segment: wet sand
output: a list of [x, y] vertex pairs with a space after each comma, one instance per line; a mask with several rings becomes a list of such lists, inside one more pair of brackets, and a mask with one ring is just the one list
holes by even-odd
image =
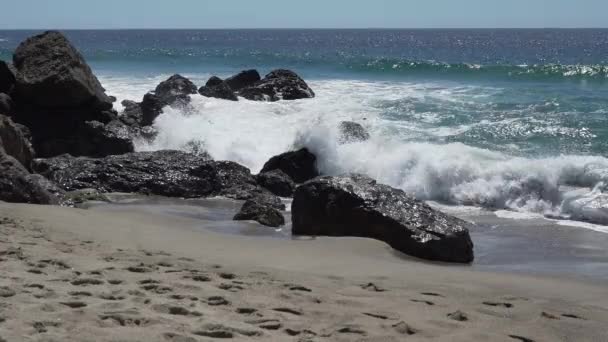
[[219, 339], [289, 341], [419, 341], [423, 340], [476, 341], [602, 341], [608, 339], [608, 286], [601, 280], [582, 280], [478, 271], [474, 267], [439, 265], [397, 256], [383, 243], [367, 239], [349, 238], [319, 238], [312, 240], [273, 239], [233, 234], [222, 234], [201, 228], [201, 218], [166, 214], [145, 210], [77, 209], [0, 203], [0, 300], [0, 337], [8, 341], [210, 341]]

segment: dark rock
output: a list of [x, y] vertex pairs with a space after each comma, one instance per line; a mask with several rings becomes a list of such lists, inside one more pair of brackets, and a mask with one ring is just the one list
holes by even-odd
[[347, 121], [342, 121], [339, 126], [340, 132], [340, 136], [339, 141], [341, 144], [357, 142], [364, 141], [368, 140], [370, 137], [369, 133], [359, 124], [355, 122]]
[[257, 101], [265, 101], [292, 100], [315, 97], [315, 93], [309, 87], [305, 81], [292, 71], [283, 69], [277, 69], [265, 76], [265, 78], [251, 86], [241, 89], [238, 94], [247, 99]]
[[15, 67], [18, 71], [16, 77], [16, 91], [21, 99], [37, 106], [49, 108], [76, 107], [86, 106], [101, 109], [108, 109], [112, 108], [112, 102], [95, 76], [80, 54], [61, 33], [54, 31], [48, 31], [42, 34], [32, 37], [21, 43], [14, 53], [13, 59]]
[[52, 183], [40, 175], [32, 175], [14, 158], [0, 151], [0, 200], [8, 202], [19, 203], [44, 204], [61, 204], [60, 196], [64, 192], [59, 189]]
[[154, 152], [138, 152], [106, 157], [98, 159], [83, 157], [76, 158], [68, 155], [64, 155], [48, 159], [36, 159], [33, 164], [34, 170], [55, 182], [66, 191], [90, 188], [105, 192], [119, 192], [152, 194], [172, 197], [195, 198], [221, 195], [237, 199], [249, 199], [258, 198], [262, 201], [272, 203], [280, 200], [257, 185], [249, 169], [233, 162], [211, 160], [208, 154], [190, 154], [179, 151], [158, 151]]
[[0, 93], [7, 93], [7, 94], [11, 92], [15, 83], [15, 76], [13, 71], [9, 65], [4, 61], [0, 60]]
[[367, 176], [353, 174], [334, 177], [320, 177], [299, 186], [296, 190], [292, 207], [292, 231], [294, 235], [314, 235], [367, 237], [384, 241], [394, 248], [406, 254], [425, 259], [450, 262], [468, 263], [473, 261], [473, 244], [470, 238], [466, 222], [433, 209], [424, 203], [407, 195], [401, 190], [377, 183]]
[[123, 123], [129, 126], [141, 126], [143, 119], [143, 111], [140, 103], [134, 101], [128, 100], [124, 100], [120, 103], [123, 105], [124, 109], [122, 113], [119, 118]]
[[240, 221], [243, 220], [251, 220], [256, 221], [261, 224], [266, 226], [273, 227], [279, 227], [285, 225], [285, 220], [282, 214], [276, 209], [270, 206], [263, 204], [258, 203], [252, 200], [247, 200], [244, 204], [238, 213], [234, 216], [234, 220]]
[[160, 101], [166, 105], [173, 105], [177, 103], [184, 104], [190, 102], [190, 97], [189, 95], [197, 93], [197, 87], [188, 79], [178, 74], [175, 74], [159, 84], [156, 88], [154, 93], [160, 100]]
[[34, 151], [30, 141], [28, 138], [29, 132], [22, 130], [22, 126], [14, 123], [10, 118], [0, 114], [0, 153], [3, 151], [10, 156], [14, 157], [19, 163], [29, 170], [31, 167], [31, 163], [34, 157]]
[[163, 109], [167, 104], [157, 95], [150, 93], [145, 94], [141, 103], [142, 114], [142, 118], [141, 125], [144, 126], [151, 125], [157, 117], [161, 114]]
[[213, 75], [208, 81], [205, 86], [200, 88], [198, 92], [203, 96], [207, 97], [216, 98], [234, 101], [238, 101], [238, 98], [227, 84], [219, 78]]
[[257, 70], [246, 70], [242, 71], [236, 75], [226, 79], [225, 81], [231, 89], [235, 92], [247, 87], [253, 86], [255, 83], [260, 81], [261, 79], [260, 75]]
[[301, 183], [316, 177], [319, 176], [319, 172], [316, 166], [316, 156], [310, 152], [305, 147], [297, 151], [287, 152], [273, 157], [265, 164], [260, 173], [268, 172], [274, 170], [281, 170], [293, 180], [297, 183]]
[[10, 96], [4, 93], [0, 93], [0, 114], [11, 115], [13, 115], [15, 107], [13, 102]]
[[256, 177], [258, 184], [269, 191], [278, 196], [285, 197], [292, 197], [296, 187], [296, 185], [290, 177], [282, 171], [278, 169], [258, 174]]
[[131, 137], [131, 131], [120, 120], [115, 120], [105, 125], [97, 121], [87, 121], [81, 131], [81, 141], [79, 145], [80, 151], [76, 154], [96, 157], [101, 157], [109, 155], [126, 153], [134, 151], [134, 146]]

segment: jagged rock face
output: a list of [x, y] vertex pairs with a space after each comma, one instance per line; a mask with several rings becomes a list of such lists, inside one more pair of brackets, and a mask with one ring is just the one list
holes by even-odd
[[285, 220], [280, 211], [266, 204], [256, 202], [255, 200], [247, 200], [238, 213], [234, 216], [234, 220], [239, 221], [248, 220], [252, 220], [269, 227], [279, 227], [285, 225]]
[[305, 148], [295, 151], [287, 152], [277, 156], [272, 157], [263, 167], [260, 173], [264, 173], [274, 170], [280, 170], [290, 177], [295, 183], [301, 183], [316, 177], [320, 175], [316, 165], [316, 156], [310, 152]]
[[264, 78], [253, 85], [244, 88], [239, 91], [239, 95], [247, 99], [257, 101], [270, 101], [303, 99], [316, 97], [314, 91], [308, 86], [306, 82], [293, 71], [282, 69], [277, 69], [268, 74]]
[[367, 237], [384, 241], [397, 250], [409, 255], [430, 260], [463, 263], [473, 262], [473, 244], [470, 238], [466, 222], [433, 209], [424, 203], [406, 195], [404, 191], [380, 184], [367, 176], [352, 174], [335, 177], [319, 177], [299, 186], [296, 190], [292, 206], [292, 232], [296, 235], [315, 235]]
[[8, 202], [19, 203], [44, 204], [60, 204], [63, 191], [50, 182], [42, 176], [30, 174], [21, 163], [14, 158], [0, 151], [0, 200]]
[[154, 93], [160, 100], [160, 101], [166, 105], [171, 105], [177, 102], [186, 103], [190, 102], [190, 97], [189, 95], [198, 93], [196, 85], [186, 78], [178, 74], [175, 74], [168, 79], [160, 83], [156, 88]]
[[207, 97], [223, 99], [233, 101], [238, 101], [237, 97], [227, 83], [215, 76], [212, 76], [208, 81], [205, 86], [200, 88], [198, 92], [203, 96]]
[[54, 182], [61, 188], [67, 191], [90, 188], [106, 192], [122, 192], [152, 194], [173, 197], [194, 198], [220, 195], [243, 200], [255, 198], [264, 203], [279, 205], [280, 199], [259, 187], [248, 169], [234, 162], [222, 161], [213, 161], [206, 153], [194, 154], [171, 150], [151, 152], [138, 152], [115, 156], [109, 156], [98, 159], [83, 157], [76, 158], [68, 155], [47, 159], [36, 159], [33, 164], [34, 170]]
[[1, 60], [0, 61], [0, 93], [4, 93], [9, 94], [12, 90], [15, 83], [15, 76], [13, 72], [7, 63]]
[[41, 107], [48, 108], [78, 107], [85, 106], [103, 110], [112, 108], [112, 101], [105, 93], [103, 88], [81, 55], [60, 32], [49, 31], [40, 35], [34, 36], [21, 43], [15, 52], [13, 57], [14, 65], [17, 70], [16, 81], [16, 92], [19, 98]]
[[282, 171], [277, 169], [271, 171], [258, 174], [256, 177], [258, 184], [269, 191], [278, 196], [285, 197], [292, 197], [296, 187], [296, 185], [290, 177]]
[[250, 69], [252, 70], [245, 70], [225, 80], [226, 84], [230, 87], [232, 91], [237, 92], [244, 88], [252, 86], [256, 83], [260, 81], [261, 79], [260, 75], [257, 70]]
[[34, 156], [34, 151], [28, 136], [29, 133], [24, 131], [20, 125], [14, 123], [10, 118], [0, 114], [0, 154], [3, 150], [8, 155], [14, 158], [27, 169], [31, 169], [31, 163]]
[[342, 144], [357, 142], [365, 141], [369, 139], [370, 137], [369, 133], [359, 124], [355, 122], [349, 121], [342, 121], [339, 127], [340, 131], [340, 135], [339, 142]]

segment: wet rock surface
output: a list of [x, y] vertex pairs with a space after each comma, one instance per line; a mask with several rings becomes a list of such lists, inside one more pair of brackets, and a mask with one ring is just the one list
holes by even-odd
[[470, 238], [466, 222], [433, 209], [424, 203], [409, 196], [400, 190], [381, 184], [366, 176], [355, 174], [333, 177], [320, 177], [299, 186], [296, 190], [292, 207], [292, 231], [294, 235], [312, 235], [368, 237], [384, 241], [397, 250], [409, 255], [430, 260], [464, 263], [473, 262], [473, 244]]
[[316, 156], [306, 148], [299, 149], [301, 150], [287, 152], [273, 157], [264, 165], [260, 173], [264, 173], [275, 170], [280, 170], [292, 179], [295, 183], [301, 183], [316, 177], [320, 175], [320, 174], [316, 166]]
[[365, 141], [369, 139], [370, 135], [361, 124], [355, 122], [349, 121], [342, 121], [339, 125], [340, 133], [340, 137], [339, 142], [342, 144], [357, 142]]
[[223, 99], [233, 101], [238, 101], [237, 97], [231, 88], [226, 82], [215, 76], [212, 76], [208, 81], [205, 86], [201, 87], [198, 91], [200, 95], [207, 97]]
[[315, 94], [305, 81], [293, 71], [284, 69], [278, 69], [271, 72], [262, 79], [253, 85], [239, 89], [239, 95], [247, 99], [257, 101], [266, 101], [293, 100], [309, 98], [314, 98]]
[[234, 216], [234, 220], [252, 220], [269, 227], [279, 227], [285, 225], [285, 220], [280, 211], [267, 204], [257, 202], [254, 200], [248, 200], [243, 205], [239, 212]]
[[269, 191], [278, 196], [285, 197], [292, 197], [296, 187], [296, 185], [290, 177], [282, 171], [278, 169], [258, 174], [256, 177], [258, 184]]

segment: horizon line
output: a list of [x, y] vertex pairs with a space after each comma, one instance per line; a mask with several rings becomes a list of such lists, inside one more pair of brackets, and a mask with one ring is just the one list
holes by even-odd
[[125, 28], [118, 27], [116, 28], [0, 28], [0, 31], [46, 31], [50, 30], [63, 31], [102, 31], [121, 30], [125, 31], [130, 30], [208, 30], [296, 30], [580, 30], [603, 29], [608, 29], [608, 27], [306, 27], [254, 27], [232, 28], [228, 27], [206, 28], [192, 28], [150, 27], [141, 27]]

